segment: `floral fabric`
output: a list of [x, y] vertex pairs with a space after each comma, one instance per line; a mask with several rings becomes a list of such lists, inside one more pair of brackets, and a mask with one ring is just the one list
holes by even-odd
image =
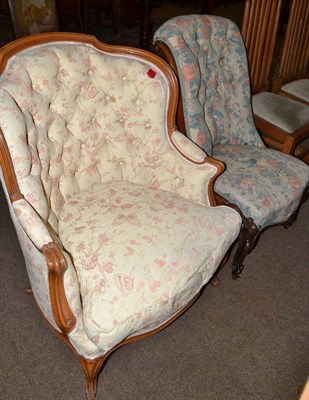
[[42, 222], [41, 218], [25, 199], [21, 199], [13, 203], [13, 209], [15, 214], [21, 225], [33, 243], [39, 251], [43, 246], [43, 245], [52, 242], [52, 239], [46, 227]]
[[173, 193], [138, 185], [123, 181], [106, 184], [80, 192], [66, 202], [61, 213], [59, 223], [59, 235], [64, 247], [71, 255], [77, 271], [83, 307], [82, 314], [84, 328], [89, 338], [103, 351], [107, 351], [128, 336], [147, 330], [148, 326], [160, 325], [182, 308], [201, 288], [210, 279], [223, 257], [227, 249], [237, 237], [241, 223], [240, 215], [225, 206], [210, 208], [193, 203]]
[[[217, 211], [201, 205], [209, 205], [208, 189], [210, 181], [217, 172], [217, 167], [209, 163], [203, 151], [176, 130], [169, 139], [166, 123], [166, 115], [170, 93], [169, 82], [160, 69], [148, 61], [127, 55], [106, 54], [89, 45], [62, 42], [36, 46], [21, 52], [10, 59], [0, 78], [0, 126], [8, 145], [20, 190], [26, 199], [9, 204], [12, 216], [25, 258], [28, 272], [36, 300], [49, 322], [59, 330], [54, 320], [49, 297], [48, 270], [44, 256], [38, 249], [51, 239], [62, 246], [59, 236], [59, 221], [60, 215], [64, 236], [72, 229], [72, 236], [79, 240], [78, 232], [83, 230], [83, 225], [73, 226], [73, 220], [83, 224], [74, 213], [74, 198], [84, 204], [85, 210], [102, 213], [107, 220], [112, 212], [101, 203], [109, 189], [119, 196], [110, 196], [125, 209], [130, 214], [114, 226], [95, 226], [96, 236], [83, 236], [91, 263], [98, 254], [92, 248], [93, 244], [103, 245], [104, 233], [113, 240], [116, 247], [118, 238], [112, 236], [114, 228], [119, 234], [119, 255], [134, 245], [126, 243], [121, 228], [123, 222], [134, 236], [136, 220], [125, 207], [138, 207], [140, 200], [144, 205], [154, 199], [148, 193], [161, 193], [167, 204], [184, 203], [183, 210], [196, 209], [196, 218], [204, 213], [211, 216], [211, 229], [206, 236], [207, 226], [202, 226], [205, 248], [201, 249], [199, 239], [191, 247], [185, 240], [185, 233], [191, 238], [191, 220], [187, 223], [181, 214], [182, 206], [178, 210], [179, 222], [176, 226], [180, 233], [173, 238], [175, 227], [169, 227], [170, 241], [183, 240], [179, 245], [186, 245], [180, 254], [188, 250], [187, 261], [180, 266], [183, 276], [173, 281], [172, 274], [163, 296], [169, 292], [166, 304], [149, 300], [154, 310], [142, 311], [127, 323], [115, 330], [116, 335], [113, 339], [111, 324], [118, 325], [113, 318], [107, 327], [109, 334], [95, 332], [95, 319], [98, 305], [101, 300], [88, 301], [87, 287], [94, 287], [95, 296], [103, 291], [105, 261], [112, 262], [112, 252], [101, 254], [97, 265], [98, 281], [96, 287], [93, 269], [82, 271], [82, 256], [87, 256], [66, 236], [66, 246], [62, 248], [68, 267], [64, 277], [67, 300], [76, 320], [76, 325], [69, 335], [69, 339], [79, 354], [91, 359], [101, 355], [121, 338], [139, 331], [148, 330], [166, 320], [209, 278], [239, 231], [240, 217], [232, 210], [220, 207]], [[145, 274], [153, 259], [145, 261], [148, 250], [153, 258], [154, 248], [162, 258], [164, 254], [158, 246], [164, 247], [161, 239], [154, 237], [154, 245], [141, 236], [141, 226], [149, 233], [148, 221], [138, 225], [140, 251], [144, 251], [145, 270], [139, 267], [139, 274]], [[122, 184], [142, 187], [146, 195], [127, 199], [123, 190], [117, 187]], [[167, 224], [162, 218], [172, 210], [160, 205], [156, 228], [160, 233]], [[110, 304], [106, 314], [98, 314], [99, 324], [112, 315]], [[200, 264], [187, 267], [189, 254]], [[157, 287], [155, 270], [152, 277], [153, 290]], [[130, 281], [121, 277], [117, 281], [129, 286]], [[64, 214], [68, 218], [70, 205], [74, 215], [64, 222]], [[120, 275], [126, 266], [119, 264], [116, 271]], [[153, 218], [156, 211], [155, 203], [149, 211]], [[171, 224], [177, 219], [175, 213], [168, 218]], [[83, 216], [90, 230], [92, 221]], [[98, 200], [98, 205], [91, 202], [94, 195]], [[171, 275], [177, 266], [170, 264]], [[152, 293], [149, 287], [144, 296]], [[198, 276], [192, 276], [194, 268]], [[102, 225], [102, 216], [97, 222]], [[218, 240], [211, 243], [217, 234]], [[135, 303], [142, 299], [136, 296]], [[77, 261], [78, 267], [71, 260]]]
[[309, 180], [309, 169], [306, 164], [286, 154], [274, 150], [261, 148], [254, 146], [220, 145], [214, 147], [214, 156], [226, 163], [228, 167], [224, 173], [219, 176], [215, 184], [215, 190], [233, 203], [238, 205], [246, 217], [250, 217], [254, 216], [254, 220], [259, 228], [263, 228], [271, 223], [274, 224], [285, 221], [295, 211], [295, 207], [299, 204], [304, 190]]
[[[20, 201], [16, 201], [12, 205], [9, 199], [0, 167], [0, 177], [4, 191], [6, 195], [9, 209], [23, 253], [28, 275], [34, 296], [41, 309], [43, 314], [49, 322], [56, 330], [60, 331], [54, 319], [49, 294], [48, 269], [44, 255], [38, 249], [45, 241], [47, 244], [50, 239], [46, 233], [46, 228], [42, 221], [40, 226], [38, 226], [37, 214], [34, 219], [35, 225], [32, 224], [32, 218], [25, 224], [21, 225], [20, 213], [15, 211], [20, 208]], [[81, 317], [82, 306], [80, 300], [79, 285], [75, 269], [68, 254], [63, 250], [67, 263], [67, 270], [64, 277], [64, 282], [66, 290], [66, 296], [70, 305], [71, 310], [76, 318], [76, 324], [74, 329], [69, 335], [70, 340], [73, 345], [81, 355], [87, 358], [95, 358], [102, 355], [102, 351], [89, 339], [84, 330]], [[45, 238], [39, 242], [34, 243], [37, 229], [44, 232]], [[58, 243], [61, 248], [61, 244], [58, 238]], [[25, 208], [29, 210], [29, 204]], [[22, 204], [21, 209], [25, 205]]]
[[251, 110], [249, 80], [246, 55], [244, 46], [237, 24], [225, 18], [213, 16], [190, 15], [172, 18], [162, 25], [154, 34], [154, 40], [160, 41], [166, 44], [171, 51], [175, 60], [180, 81], [187, 135], [211, 156], [213, 152], [213, 144], [243, 144], [264, 146], [255, 128]]
[[281, 154], [274, 150], [266, 149], [256, 130], [252, 115], [251, 100], [247, 62], [245, 49], [237, 24], [227, 19], [216, 16], [187, 15], [170, 19], [157, 30], [153, 40], [163, 42], [170, 49], [176, 64], [180, 82], [187, 135], [210, 155], [226, 163], [226, 170], [216, 181], [215, 190], [232, 203], [236, 203], [247, 217], [252, 217], [260, 228], [273, 224], [286, 221], [297, 208], [304, 190], [308, 184], [309, 168], [302, 162], [290, 156]]
[[[189, 192], [183, 187], [184, 177], [192, 167], [175, 152], [171, 152], [171, 147], [167, 137], [165, 116], [169, 93], [168, 83], [163, 73], [150, 63], [127, 56], [103, 55], [91, 46], [65, 43], [38, 47], [22, 52], [13, 58], [0, 80], [0, 124], [11, 151], [18, 181], [21, 191], [40, 216], [57, 231], [57, 219], [66, 200], [80, 191], [103, 182], [123, 179], [181, 193]], [[217, 172], [216, 167], [206, 162], [204, 169], [204, 185]], [[149, 68], [157, 72], [153, 78], [148, 75]], [[195, 189], [191, 187], [190, 194], [193, 199]], [[208, 201], [204, 194], [204, 201]]]

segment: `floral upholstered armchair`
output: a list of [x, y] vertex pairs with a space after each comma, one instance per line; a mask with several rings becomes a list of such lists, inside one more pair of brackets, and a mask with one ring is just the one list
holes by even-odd
[[291, 156], [265, 147], [257, 131], [253, 121], [246, 51], [237, 25], [229, 19], [216, 16], [196, 15], [189, 15], [173, 18], [166, 22], [155, 32], [154, 39], [156, 47], [163, 52], [165, 57], [178, 75], [181, 91], [181, 99], [178, 109], [178, 126], [182, 132], [186, 132], [187, 136], [209, 155], [225, 163], [226, 171], [216, 180], [214, 189], [219, 203], [237, 205], [243, 214], [244, 220], [238, 247], [233, 262], [232, 271], [235, 278], [239, 276], [243, 268], [244, 257], [254, 248], [260, 232], [267, 227], [276, 224], [283, 224], [287, 226], [294, 221], [300, 202], [306, 197], [309, 177], [309, 169], [307, 165]]
[[171, 68], [158, 57], [142, 50], [106, 45], [89, 35], [50, 33], [20, 39], [0, 48], [0, 145], [1, 179], [11, 214], [24, 255], [32, 290], [39, 308], [49, 324], [78, 355], [86, 377], [88, 399], [94, 399], [99, 371], [107, 357], [120, 346], [161, 330], [186, 310], [215, 272], [240, 230], [241, 218], [238, 212], [226, 206], [214, 207], [213, 182], [222, 170], [222, 163], [214, 161], [175, 128], [175, 118], [178, 94], [177, 80]]

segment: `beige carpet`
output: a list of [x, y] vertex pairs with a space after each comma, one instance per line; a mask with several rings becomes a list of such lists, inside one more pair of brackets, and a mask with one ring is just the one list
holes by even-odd
[[[298, 392], [309, 372], [309, 201], [302, 208], [297, 222], [287, 230], [282, 227], [275, 227], [264, 232], [257, 247], [246, 259], [243, 277], [235, 281], [230, 278], [229, 263], [220, 274], [222, 282], [218, 289], [208, 285], [199, 300], [178, 320], [162, 332], [152, 337], [122, 348], [111, 356], [100, 376], [97, 400], [298, 400]], [[0, 246], [1, 268], [0, 302], [1, 306], [0, 341], [0, 400], [84, 400], [84, 379], [80, 365], [71, 350], [50, 330], [42, 319], [31, 296], [26, 294], [28, 281], [21, 252], [7, 211], [2, 192], [0, 192]]]

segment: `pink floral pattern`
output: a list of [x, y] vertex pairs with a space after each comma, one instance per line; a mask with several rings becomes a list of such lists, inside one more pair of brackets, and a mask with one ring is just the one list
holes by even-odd
[[214, 147], [214, 156], [224, 162], [228, 167], [224, 173], [219, 176], [215, 184], [215, 190], [233, 203], [238, 205], [246, 217], [254, 217], [254, 220], [258, 227], [262, 228], [271, 224], [281, 223], [287, 220], [289, 216], [293, 213], [300, 202], [305, 188], [309, 180], [309, 169], [306, 164], [284, 153], [277, 151], [256, 146], [234, 145], [219, 145]]
[[[0, 79], [0, 126], [8, 145], [20, 190], [26, 199], [9, 205], [25, 258], [28, 272], [37, 302], [50, 323], [57, 329], [51, 309], [48, 284], [48, 268], [40, 249], [43, 244], [53, 239], [62, 246], [68, 267], [64, 277], [67, 299], [77, 322], [68, 337], [78, 353], [88, 358], [97, 358], [125, 337], [158, 326], [169, 318], [208, 281], [230, 245], [237, 237], [240, 226], [240, 215], [227, 208], [209, 208], [208, 184], [217, 172], [217, 167], [209, 163], [203, 151], [176, 130], [169, 139], [166, 123], [166, 114], [170, 90], [167, 78], [157, 66], [136, 57], [103, 53], [91, 46], [64, 42], [37, 46], [19, 53], [10, 60]], [[146, 305], [149, 309], [141, 308], [133, 314], [129, 304], [127, 308], [121, 307], [129, 299], [134, 304]], [[167, 243], [173, 243], [173, 252], [168, 253]], [[101, 303], [105, 308], [98, 313]]]
[[41, 250], [42, 246], [53, 241], [45, 225], [42, 221], [40, 217], [27, 201], [23, 199], [20, 200], [16, 201], [12, 204], [14, 212], [18, 220], [28, 236], [38, 250]]
[[207, 208], [191, 202], [173, 193], [138, 185], [123, 181], [106, 184], [79, 193], [66, 202], [60, 216], [59, 225], [59, 235], [63, 245], [72, 256], [77, 272], [82, 299], [84, 328], [89, 338], [102, 349], [107, 351], [125, 338], [174, 314], [186, 304], [201, 288], [210, 279], [228, 248], [236, 238], [240, 228], [241, 221], [239, 215], [226, 207]]

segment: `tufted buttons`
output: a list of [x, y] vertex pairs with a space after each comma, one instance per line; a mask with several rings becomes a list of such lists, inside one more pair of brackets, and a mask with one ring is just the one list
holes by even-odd
[[109, 95], [106, 95], [105, 98], [107, 101], [110, 101], [111, 99]]
[[146, 130], [147, 129], [151, 128], [151, 124], [150, 123], [146, 123], [145, 126]]
[[213, 97], [216, 95], [216, 91], [214, 90], [210, 90], [209, 93], [210, 96]]
[[128, 79], [128, 77], [124, 75], [122, 78], [123, 81], [127, 81]]

